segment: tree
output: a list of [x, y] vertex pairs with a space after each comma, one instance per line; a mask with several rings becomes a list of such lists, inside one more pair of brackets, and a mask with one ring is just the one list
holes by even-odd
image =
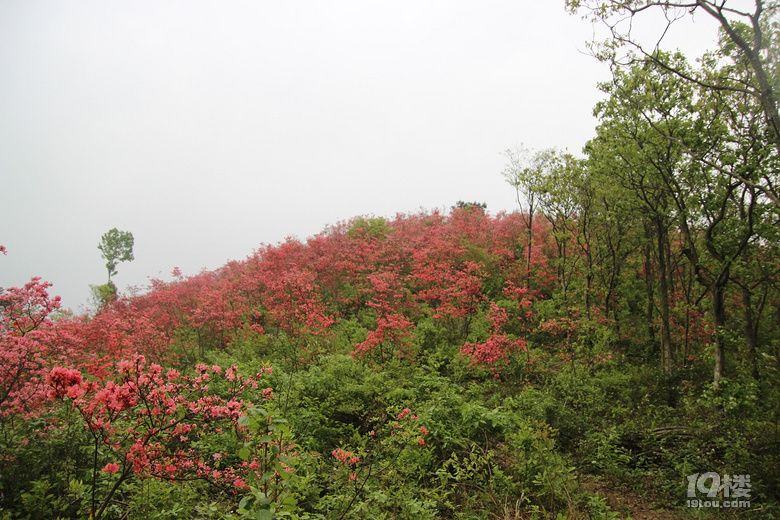
[[132, 233], [125, 231], [120, 231], [115, 228], [113, 228], [106, 233], [102, 235], [98, 248], [102, 253], [102, 257], [107, 261], [106, 265], [108, 273], [108, 285], [112, 284], [111, 277], [117, 274], [116, 267], [119, 262], [134, 261], [133, 251], [134, 239]]
[[522, 211], [524, 199], [527, 204], [528, 210], [526, 221], [527, 234], [526, 247], [526, 288], [530, 288], [533, 238], [533, 219], [539, 203], [538, 196], [538, 190], [543, 178], [552, 167], [557, 152], [553, 149], [549, 149], [537, 151], [532, 151], [522, 146], [515, 150], [506, 150], [504, 154], [508, 161], [502, 173], [505, 181], [515, 188], [517, 201]]
[[[775, 91], [778, 83], [777, 66], [773, 61], [778, 52], [777, 31], [777, 16], [780, 11], [780, 2], [756, 0], [752, 2], [737, 2], [726, 0], [669, 1], [633, 0], [566, 0], [566, 6], [572, 12], [583, 12], [594, 22], [601, 21], [612, 34], [607, 41], [594, 44], [595, 55], [603, 61], [607, 61], [616, 69], [633, 64], [638, 56], [640, 60], [647, 60], [659, 67], [704, 90], [716, 93], [740, 94], [751, 97], [760, 107], [767, 133], [767, 139], [773, 146], [776, 154], [780, 152], [780, 113], [778, 109], [779, 97]], [[731, 60], [740, 65], [737, 77], [730, 73], [713, 75], [707, 73], [708, 67], [695, 70], [685, 67], [681, 68], [671, 59], [673, 55], [659, 52], [660, 44], [672, 24], [688, 16], [692, 17], [701, 11], [717, 22], [721, 30], [721, 59]], [[636, 34], [636, 18], [653, 11], [661, 12], [666, 20], [666, 26], [652, 47], [644, 44]], [[758, 180], [746, 178], [734, 171], [720, 171], [760, 191], [776, 205], [780, 207], [780, 195], [777, 191], [776, 175]]]
[[484, 212], [487, 208], [487, 204], [478, 202], [467, 202], [460, 200], [458, 200], [455, 206], [452, 206], [451, 209], [458, 209], [470, 211], [475, 211], [473, 210]]
[[[676, 230], [682, 243], [682, 253], [691, 265], [696, 279], [710, 300], [714, 338], [715, 369], [714, 382], [716, 388], [724, 374], [727, 315], [727, 283], [732, 280], [732, 270], [755, 236], [757, 207], [762, 203], [756, 189], [739, 179], [757, 179], [774, 169], [774, 163], [751, 116], [751, 104], [739, 103], [732, 92], [725, 100], [720, 92], [715, 92], [686, 81], [653, 59], [628, 69], [616, 71], [613, 82], [604, 89], [612, 95], [609, 100], [599, 104], [596, 111], [603, 121], [598, 129], [599, 137], [590, 146], [591, 157], [605, 157], [612, 153], [624, 167], [614, 169], [615, 177], [634, 193], [648, 217], [657, 238], [658, 275], [662, 318], [662, 349], [666, 373], [671, 373], [674, 354], [668, 329], [671, 286], [674, 279], [670, 251], [670, 231]], [[682, 71], [688, 70], [682, 55], [669, 56], [659, 52], [658, 58]]]

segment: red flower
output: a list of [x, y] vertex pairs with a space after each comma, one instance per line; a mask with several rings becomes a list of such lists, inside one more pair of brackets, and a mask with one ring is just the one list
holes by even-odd
[[106, 464], [101, 470], [101, 471], [109, 473], [117, 473], [119, 470], [119, 465], [115, 462], [114, 462]]

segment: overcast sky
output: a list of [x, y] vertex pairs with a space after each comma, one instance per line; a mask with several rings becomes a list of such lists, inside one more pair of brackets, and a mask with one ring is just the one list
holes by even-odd
[[491, 213], [515, 210], [514, 191], [502, 180], [503, 150], [523, 144], [532, 148], [556, 147], [577, 153], [594, 132], [593, 106], [600, 97], [596, 84], [609, 78], [608, 69], [584, 52], [593, 30], [588, 22], [564, 12], [563, 0], [418, 0], [214, 1], [0, 0], [0, 241], [9, 251], [0, 261], [0, 287], [20, 286], [36, 275], [54, 283], [51, 293], [62, 295], [64, 306], [79, 312], [88, 301], [90, 284], [106, 283], [106, 269], [97, 247], [102, 234], [114, 227], [134, 233], [136, 261], [118, 265], [117, 286], [146, 286], [150, 277], [168, 279], [175, 266], [188, 275], [246, 258], [261, 244], [274, 244], [291, 235], [304, 239], [339, 221], [362, 215], [388, 216], [426, 209], [447, 209], [459, 200], [486, 202]]

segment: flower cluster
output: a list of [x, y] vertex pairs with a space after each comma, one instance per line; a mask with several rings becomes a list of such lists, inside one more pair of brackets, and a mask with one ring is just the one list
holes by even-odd
[[59, 296], [50, 297], [47, 290], [52, 284], [36, 277], [22, 287], [12, 287], [0, 292], [0, 418], [19, 414], [27, 416], [37, 414], [46, 398], [45, 378], [49, 367], [71, 354], [68, 350], [69, 345], [67, 319], [62, 320], [62, 326], [56, 326], [49, 316], [60, 308]]
[[414, 421], [417, 421], [421, 418], [416, 414], [412, 413], [411, 409], [405, 407], [398, 415], [398, 420], [392, 423], [392, 427], [391, 436], [395, 436], [398, 432], [401, 437], [416, 437], [418, 430], [423, 436], [417, 438], [416, 443], [420, 445], [425, 445], [424, 436], [428, 434], [429, 430], [424, 426], [417, 427]]
[[348, 451], [345, 451], [340, 448], [332, 451], [332, 455], [337, 461], [351, 465], [354, 465], [360, 462], [360, 457]]
[[[197, 440], [206, 436], [225, 439], [239, 445], [249, 443], [253, 434], [239, 424], [252, 404], [240, 398], [248, 389], [258, 389], [258, 378], [271, 369], [261, 371], [257, 376], [245, 377], [233, 366], [223, 370], [220, 366], [197, 365], [194, 375], [186, 376], [174, 369], [164, 370], [160, 365], [147, 363], [143, 355], [117, 362], [118, 381], [88, 382], [78, 370], [55, 366], [46, 377], [49, 399], [69, 400], [98, 444], [103, 446], [100, 453], [109, 459], [100, 471], [107, 474], [117, 474], [120, 481], [133, 476], [171, 480], [203, 479], [224, 489], [244, 490], [247, 472], [262, 469], [248, 464], [225, 464], [221, 453], [207, 453]], [[266, 399], [273, 397], [269, 388], [261, 392]], [[225, 379], [217, 384], [216, 378]]]
[[481, 365], [489, 367], [494, 371], [510, 362], [511, 355], [516, 351], [526, 351], [526, 341], [521, 338], [512, 338], [506, 333], [501, 330], [508, 319], [506, 310], [491, 302], [488, 317], [491, 323], [491, 332], [487, 339], [481, 343], [465, 342], [461, 349], [462, 354], [469, 357], [473, 365]]

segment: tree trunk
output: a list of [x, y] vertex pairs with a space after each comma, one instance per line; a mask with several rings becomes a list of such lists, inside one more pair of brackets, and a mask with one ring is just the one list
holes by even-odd
[[670, 331], [670, 326], [669, 284], [668, 275], [669, 271], [668, 264], [669, 260], [666, 255], [665, 234], [665, 229], [660, 218], [656, 218], [656, 223], [658, 254], [658, 261], [659, 293], [661, 320], [661, 345], [662, 361], [664, 372], [671, 377], [673, 370], [673, 352]]
[[710, 288], [715, 336], [715, 362], [713, 383], [715, 388], [718, 389], [725, 370], [725, 349], [723, 333], [726, 319], [724, 299], [725, 295], [725, 284], [714, 283]]
[[529, 213], [527, 223], [528, 234], [527, 241], [526, 264], [526, 289], [530, 290], [531, 278], [532, 247], [533, 241], [533, 231], [532, 227], [533, 225], [534, 211], [533, 202], [530, 202]]
[[654, 316], [654, 282], [652, 256], [652, 248], [650, 244], [646, 244], [645, 249], [645, 259], [644, 264], [645, 278], [647, 293], [647, 304], [646, 317], [648, 329], [649, 340], [654, 343], [655, 337]]
[[758, 371], [757, 358], [756, 354], [757, 350], [758, 322], [753, 312], [752, 293], [748, 287], [742, 286], [742, 293], [743, 312], [744, 326], [744, 336], [748, 362], [750, 366], [752, 377], [757, 380], [759, 376]]

